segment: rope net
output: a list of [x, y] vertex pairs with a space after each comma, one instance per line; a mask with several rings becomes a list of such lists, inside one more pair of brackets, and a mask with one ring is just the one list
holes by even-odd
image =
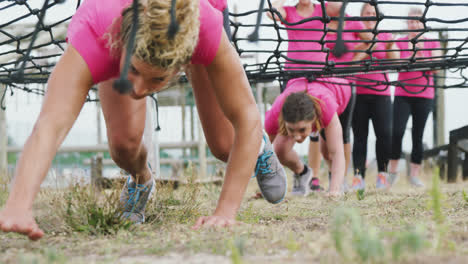
[[[271, 0], [260, 0], [260, 8], [244, 11], [229, 13], [232, 31], [232, 44], [243, 59], [246, 73], [251, 83], [278, 81], [284, 84], [290, 78], [305, 77], [311, 79], [319, 77], [338, 76], [355, 81], [366, 81], [365, 88], [374, 89], [379, 85], [398, 85], [404, 88], [406, 80], [375, 80], [360, 76], [364, 73], [388, 73], [406, 71], [422, 72], [423, 76], [428, 77], [434, 70], [449, 69], [443, 85], [423, 85], [419, 93], [431, 86], [438, 88], [467, 87], [468, 78], [465, 72], [468, 62], [467, 46], [468, 38], [468, 2], [460, 0], [415, 1], [337, 0], [319, 0], [314, 2], [322, 11], [318, 15], [306, 18], [294, 23], [287, 22], [273, 6]], [[31, 88], [30, 84], [46, 83], [49, 76], [59, 57], [67, 47], [65, 39], [67, 26], [74, 12], [80, 6], [81, 0], [46, 0], [42, 1], [14, 0], [2, 0], [0, 4], [0, 83], [7, 85], [13, 92], [13, 88], [32, 93], [43, 94], [45, 90]], [[364, 17], [357, 15], [344, 15], [354, 5], [361, 5], [369, 2], [375, 10], [376, 16]], [[332, 30], [331, 23], [347, 24], [354, 21], [375, 21], [375, 27], [368, 29], [347, 29], [346, 26]], [[342, 15], [330, 16], [325, 12], [327, 3], [344, 1]], [[389, 10], [404, 9], [407, 15], [409, 7], [418, 7], [423, 13], [419, 16], [404, 16], [385, 12]], [[383, 58], [377, 53], [392, 52], [410, 52], [407, 58]], [[406, 25], [406, 21], [420, 21], [423, 26], [417, 30], [408, 30], [405, 25], [398, 28], [393, 24]], [[360, 60], [337, 60], [344, 52], [365, 55]], [[350, 33], [360, 34], [365, 33], [372, 35], [369, 39], [350, 40], [343, 36]], [[302, 39], [288, 39], [287, 31], [302, 31]], [[439, 51], [441, 55], [425, 57], [417, 56], [424, 51]], [[309, 60], [301, 58], [307, 53], [319, 54], [320, 60]], [[288, 52], [288, 44], [301, 43], [303, 48]], [[429, 41], [441, 43], [437, 48], [425, 48], [424, 43]], [[406, 43], [409, 48], [395, 48], [391, 43]], [[416, 37], [408, 39], [398, 39], [412, 32], [417, 32]], [[392, 34], [393, 38], [385, 40], [379, 39], [380, 34]], [[320, 23], [318, 28], [309, 28], [305, 25], [312, 22]], [[455, 10], [465, 16], [455, 18], [450, 10]], [[377, 48], [380, 43], [392, 48], [383, 50]], [[268, 14], [279, 17], [278, 20], [267, 19]], [[241, 2], [241, 6], [252, 5]], [[96, 100], [89, 96], [88, 101]]]

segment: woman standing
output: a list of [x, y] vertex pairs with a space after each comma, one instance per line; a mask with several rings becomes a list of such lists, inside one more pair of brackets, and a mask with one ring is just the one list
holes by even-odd
[[[388, 82], [388, 75], [385, 73], [370, 73], [357, 76], [356, 87], [356, 102], [352, 124], [354, 140], [353, 151], [353, 155], [354, 175], [352, 185], [352, 190], [363, 190], [365, 187], [365, 180], [367, 151], [369, 120], [373, 121], [372, 122], [376, 138], [376, 155], [378, 168], [378, 172], [376, 186], [378, 189], [387, 187], [387, 169], [391, 148], [392, 105], [391, 100], [391, 92], [387, 84], [377, 84]], [[372, 52], [373, 59], [381, 60], [390, 59], [398, 59], [399, 55], [391, 33], [378, 33], [377, 40], [386, 42], [378, 42]], [[369, 4], [364, 4], [361, 10], [361, 17], [377, 17], [375, 7]], [[373, 30], [376, 29], [376, 21], [363, 21], [365, 29]], [[365, 55], [362, 59], [370, 59], [369, 55]]]
[[[417, 72], [400, 72], [398, 78], [400, 85], [395, 87], [395, 97], [393, 107], [393, 133], [392, 148], [389, 172], [389, 183], [394, 184], [398, 176], [397, 172], [398, 166], [398, 162], [401, 156], [402, 148], [402, 139], [404, 135], [408, 119], [411, 114], [412, 118], [412, 145], [409, 181], [412, 186], [419, 187], [424, 187], [423, 183], [419, 178], [421, 168], [423, 148], [423, 142], [422, 142], [425, 125], [429, 114], [433, 108], [434, 88], [433, 71]], [[414, 56], [418, 62], [435, 59], [442, 55], [439, 42], [424, 37], [418, 36], [424, 27], [423, 23], [418, 20], [408, 20], [408, 28], [411, 32], [405, 37], [398, 39], [397, 45], [401, 52], [401, 59], [407, 59]], [[422, 10], [415, 8], [409, 10], [408, 16], [422, 17], [423, 13]], [[412, 41], [416, 41], [414, 45]]]

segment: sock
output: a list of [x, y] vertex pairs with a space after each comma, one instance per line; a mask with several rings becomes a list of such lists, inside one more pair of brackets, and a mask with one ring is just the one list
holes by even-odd
[[303, 171], [298, 175], [302, 176], [305, 175], [308, 171], [308, 166], [304, 164], [304, 168]]

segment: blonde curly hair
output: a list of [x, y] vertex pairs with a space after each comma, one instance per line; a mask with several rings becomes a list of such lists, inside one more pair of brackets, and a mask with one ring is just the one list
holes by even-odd
[[[144, 5], [140, 3], [138, 8], [139, 12], [139, 25], [136, 36], [133, 56], [152, 66], [167, 70], [180, 70], [185, 64], [189, 63], [198, 41], [199, 29], [200, 25], [199, 18], [199, 0], [177, 0], [175, 8], [176, 10], [176, 20], [179, 25], [179, 30], [171, 40], [167, 37], [170, 21], [171, 0], [146, 0]], [[133, 14], [131, 5], [122, 11], [122, 17], [116, 20], [107, 36], [112, 54], [120, 56], [130, 36], [132, 25]]]

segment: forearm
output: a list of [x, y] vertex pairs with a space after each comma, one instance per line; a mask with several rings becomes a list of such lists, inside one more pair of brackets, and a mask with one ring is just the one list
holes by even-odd
[[[283, 7], [286, 1], [287, 0], [278, 0], [272, 3], [272, 9], [276, 9], [281, 15], [284, 20], [285, 18], [285, 11]], [[271, 19], [273, 19], [279, 21], [281, 21], [280, 20], [279, 16], [275, 13], [270, 12], [266, 12], [267, 16]]]
[[330, 192], [339, 192], [344, 179], [345, 169], [345, 159], [344, 152], [340, 151], [337, 151], [333, 153], [329, 153], [331, 162], [331, 183]]
[[68, 129], [65, 128], [59, 129], [46, 120], [40, 119], [36, 124], [32, 133], [24, 146], [23, 151], [17, 164], [15, 175], [10, 195], [7, 202], [6, 206], [13, 205], [18, 208], [31, 209], [35, 197], [39, 191], [42, 182], [47, 174], [48, 170], [58, 148], [63, 140]]
[[250, 179], [254, 171], [255, 164], [257, 159], [262, 138], [262, 128], [259, 114], [257, 109], [254, 105], [247, 110], [251, 113], [245, 117], [249, 120], [239, 122], [239, 125], [234, 124], [235, 135], [234, 142], [227, 165], [224, 183], [222, 189], [215, 214], [223, 215], [234, 218], [239, 208], [247, 186]]

